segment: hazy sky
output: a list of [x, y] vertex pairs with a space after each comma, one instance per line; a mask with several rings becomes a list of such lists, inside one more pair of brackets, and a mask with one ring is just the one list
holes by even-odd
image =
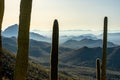
[[[80, 29], [85, 30], [101, 30], [103, 25], [103, 20], [104, 16], [108, 16], [109, 20], [109, 29], [113, 30], [115, 29], [120, 30], [120, 0], [33, 0], [33, 5], [31, 19], [31, 30], [51, 30], [52, 28], [53, 23], [54, 19], [58, 19], [61, 31], [62, 30], [76, 30]], [[9, 26], [17, 23], [18, 25], [19, 16], [19, 12], [20, 0], [5, 0], [5, 11], [3, 25], [3, 30], [7, 27]]]

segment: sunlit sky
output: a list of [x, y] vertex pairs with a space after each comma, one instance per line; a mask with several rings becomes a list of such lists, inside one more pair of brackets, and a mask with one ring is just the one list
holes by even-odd
[[[103, 20], [104, 16], [108, 16], [109, 20], [109, 29], [112, 30], [120, 30], [120, 0], [33, 0], [32, 14], [31, 17], [31, 24], [30, 29], [33, 30], [51, 30], [52, 28], [53, 23], [54, 19], [58, 19], [59, 24], [60, 28], [60, 30], [101, 30], [103, 25]], [[20, 0], [5, 0], [5, 12], [3, 22], [3, 30], [9, 26], [17, 23], [18, 25], [19, 21], [19, 12]]]

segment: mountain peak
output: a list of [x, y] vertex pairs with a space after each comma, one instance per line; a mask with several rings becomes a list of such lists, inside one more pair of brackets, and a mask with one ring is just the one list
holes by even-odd
[[15, 38], [18, 34], [18, 24], [13, 24], [15, 25], [12, 25], [5, 29], [2, 34], [3, 36], [8, 37], [15, 36]]
[[17, 30], [18, 28], [18, 24], [13, 24], [15, 25], [12, 25], [5, 29], [4, 32], [10, 30]]
[[[2, 36], [7, 37], [16, 37], [17, 39], [18, 33], [18, 24], [13, 24], [15, 25], [12, 25], [7, 28], [2, 32]], [[30, 33], [30, 39], [33, 39], [38, 41], [42, 41], [49, 42], [50, 41], [49, 38], [48, 38], [37, 33], [31, 32]]]

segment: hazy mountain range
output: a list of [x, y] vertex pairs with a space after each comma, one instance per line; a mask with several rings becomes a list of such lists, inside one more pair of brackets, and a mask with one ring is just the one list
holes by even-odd
[[[95, 47], [102, 47], [103, 45], [102, 44], [102, 40], [100, 39], [95, 40], [91, 39], [88, 39], [86, 38], [79, 41], [75, 40], [69, 40], [63, 43], [62, 46], [70, 48], [75, 48], [73, 49], [80, 48], [81, 48], [85, 46], [92, 48]], [[118, 45], [113, 44], [115, 43], [109, 42], [108, 43], [108, 47], [114, 47]]]
[[[82, 67], [86, 69], [85, 67], [87, 67], [95, 68], [96, 64], [96, 58], [100, 58], [101, 60], [102, 54], [102, 35], [99, 35], [97, 36], [93, 34], [82, 34], [84, 35], [74, 36], [60, 36], [60, 40], [59, 55], [59, 67], [61, 67], [64, 71], [64, 68], [66, 68], [65, 70], [67, 70], [67, 68], [70, 72], [71, 68], [73, 69], [77, 69], [80, 67]], [[39, 34], [34, 32], [30, 32], [30, 45], [29, 49], [30, 54], [29, 54], [31, 58], [37, 60], [37, 63], [41, 63], [43, 65], [48, 67], [49, 65], [50, 59], [51, 41], [51, 37], [46, 36], [42, 35]], [[116, 45], [112, 39], [119, 39], [119, 37], [117, 37], [120, 33], [109, 33], [109, 39], [111, 38], [112, 41], [110, 43], [108, 40], [107, 58], [107, 69], [118, 71], [120, 71], [120, 63], [119, 65], [120, 57], [119, 59], [120, 53], [120, 47], [117, 43]], [[12, 52], [17, 53], [17, 41], [18, 29], [18, 25], [16, 24], [9, 27], [2, 32], [2, 40], [3, 48], [4, 48]], [[74, 71], [79, 74], [79, 72], [77, 71], [84, 71], [82, 70]], [[119, 40], [117, 40], [115, 41], [119, 43]], [[65, 72], [64, 72], [64, 73], [68, 74]], [[88, 69], [90, 68], [86, 68]], [[92, 76], [94, 76], [93, 74]]]
[[[16, 24], [12, 25], [5, 29], [2, 33], [3, 36], [6, 37], [17, 37], [18, 35], [18, 26], [19, 25]], [[50, 39], [37, 33], [31, 32], [30, 33], [30, 39], [35, 39], [33, 40], [41, 41], [50, 42]]]
[[[59, 58], [63, 65], [64, 64], [78, 66], [93, 67], [95, 67], [96, 61], [95, 63], [96, 59], [97, 58], [101, 58], [102, 56], [102, 48], [100, 47], [96, 47], [92, 48], [84, 47], [77, 49], [73, 49], [62, 47], [60, 47], [59, 53], [60, 57]], [[49, 65], [50, 55], [51, 44], [44, 42], [32, 40], [30, 40], [30, 56], [35, 59], [39, 61], [45, 65]], [[119, 59], [120, 61], [119, 55], [120, 57], [120, 47], [118, 46], [119, 47], [114, 47], [108, 48], [108, 68], [114, 70], [112, 69], [117, 70], [119, 70], [120, 72], [119, 66], [120, 68]], [[16, 53], [17, 51], [17, 45], [16, 38], [12, 37], [13, 38], [7, 38], [3, 37], [3, 47], [12, 52]]]
[[[60, 56], [60, 61], [64, 63], [65, 63], [78, 66], [79, 65], [93, 67], [95, 67], [95, 61], [97, 57], [100, 57], [101, 59], [102, 53], [102, 41], [101, 39], [97, 39], [94, 35], [90, 34], [89, 35], [85, 35], [76, 37], [75, 36], [73, 40], [73, 36], [63, 43], [61, 43], [59, 52], [61, 57]], [[41, 62], [49, 64], [48, 63], [50, 58], [50, 54], [51, 44], [48, 39], [47, 37], [41, 35], [36, 33], [30, 32], [30, 50], [30, 56], [37, 59], [41, 60]], [[16, 40], [17, 33], [18, 25], [16, 24], [9, 27], [3, 31], [3, 47], [15, 53], [17, 52], [17, 38]], [[120, 67], [120, 64], [119, 66], [118, 62], [114, 63], [110, 63], [114, 60], [118, 61], [120, 59], [115, 55], [119, 55], [118, 52], [119, 54], [120, 47], [111, 42], [108, 42], [108, 62], [113, 65], [110, 66], [117, 65], [116, 68]], [[64, 35], [63, 37], [65, 37]], [[10, 33], [11, 32], [13, 33]], [[45, 40], [42, 40], [43, 39]], [[78, 41], [79, 40], [81, 41]]]
[[[84, 39], [99, 40], [97, 39], [101, 40], [100, 39], [102, 40], [102, 35], [99, 31], [99, 34], [96, 34], [89, 30], [86, 31], [82, 30], [84, 31], [80, 30], [75, 31], [77, 30], [66, 30], [68, 31], [64, 30], [62, 31], [60, 31], [60, 44], [62, 44], [66, 42], [66, 41], [73, 40], [79, 41], [83, 39]], [[48, 31], [40, 31], [40, 33], [37, 29], [37, 31], [35, 30], [31, 32], [30, 33], [30, 39], [33, 39], [39, 41], [43, 41], [51, 43], [51, 38], [52, 32], [50, 31], [46, 32]], [[6, 37], [17, 37], [18, 33], [18, 26], [19, 25], [16, 24], [12, 25], [5, 29], [2, 33], [3, 36]], [[117, 33], [113, 32], [115, 33], [108, 33], [108, 41], [113, 43], [117, 45], [120, 45], [120, 36], [119, 38], [120, 32], [119, 34], [117, 30]], [[42, 34], [45, 33], [49, 35], [40, 35]], [[80, 32], [82, 33], [79, 33]], [[69, 35], [66, 35], [67, 34]]]

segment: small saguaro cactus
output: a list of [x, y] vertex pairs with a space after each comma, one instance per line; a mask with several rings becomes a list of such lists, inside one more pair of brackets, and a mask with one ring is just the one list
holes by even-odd
[[29, 46], [29, 31], [30, 25], [31, 15], [32, 1], [33, 0], [21, 0], [20, 9], [19, 24], [18, 40], [18, 49], [16, 58], [15, 71], [14, 76], [14, 80], [26, 80], [27, 72], [28, 64], [28, 60]]
[[2, 80], [2, 33], [1, 35], [2, 29], [2, 24], [4, 12], [4, 0], [0, 0], [0, 80]]
[[96, 79], [99, 80], [101, 79], [101, 70], [100, 59], [98, 57], [96, 60]]
[[107, 56], [107, 32], [108, 18], [106, 16], [104, 19], [104, 27], [103, 40], [103, 48], [102, 61], [102, 71], [101, 80], [106, 80], [106, 62], [107, 58], [106, 60]]
[[51, 71], [50, 80], [58, 80], [58, 54], [59, 40], [59, 28], [58, 21], [56, 20], [54, 20], [53, 29], [52, 39], [52, 43], [51, 56]]

